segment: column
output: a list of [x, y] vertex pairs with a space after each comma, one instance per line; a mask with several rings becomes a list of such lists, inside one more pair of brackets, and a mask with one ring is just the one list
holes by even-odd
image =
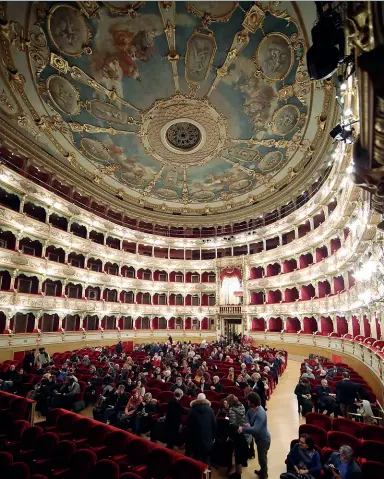
[[139, 248], [139, 244], [137, 241], [136, 246], [136, 254], [138, 254]]
[[329, 215], [328, 214], [328, 208], [329, 207], [325, 206], [324, 205], [323, 210], [325, 220], [327, 219]]
[[48, 244], [48, 240], [45, 240], [42, 246], [42, 257], [44, 258], [46, 255], [46, 251]]
[[319, 317], [315, 317], [315, 319], [317, 323], [317, 330], [322, 333], [321, 324], [321, 316], [317, 316]]
[[36, 312], [34, 323], [34, 330], [35, 332], [38, 328], [39, 324], [39, 319], [41, 319], [43, 314], [42, 315], [42, 310], [40, 310]]
[[304, 329], [304, 318], [300, 316], [298, 316], [298, 319], [300, 323], [300, 331], [303, 331]]
[[348, 313], [349, 314], [345, 314], [345, 318], [347, 322], [348, 334], [349, 334], [353, 337], [352, 317], [352, 314]]
[[41, 294], [42, 293], [43, 283], [44, 279], [45, 281], [45, 276], [43, 275], [39, 275], [38, 277], [37, 275], [38, 281], [38, 294]]
[[299, 237], [298, 226], [295, 226], [294, 229], [295, 235], [295, 239], [298, 239]]
[[10, 290], [14, 290], [15, 288], [15, 281], [17, 276], [19, 272], [19, 269], [15, 269], [17, 270], [14, 270], [11, 276], [10, 286]]
[[314, 222], [313, 217], [311, 217], [309, 218], [310, 226], [311, 231], [314, 230]]
[[334, 313], [329, 315], [333, 325], [333, 332], [336, 332], [337, 334], [337, 322], [336, 313], [335, 315]]
[[376, 316], [377, 312], [375, 311], [371, 311], [371, 310], [366, 314], [368, 314], [368, 318], [370, 322], [371, 332], [371, 337], [376, 338], [374, 339], [379, 339], [378, 336], [376, 321]]
[[284, 316], [280, 315], [280, 316], [282, 320], [282, 330], [286, 330], [286, 326], [287, 320], [286, 316]]
[[266, 239], [263, 238], [262, 240], [263, 244], [263, 251], [266, 251]]
[[46, 216], [45, 223], [49, 224], [49, 220], [50, 216], [52, 213], [52, 212], [51, 208], [47, 208], [46, 212]]
[[65, 319], [66, 315], [66, 313], [58, 313], [59, 319], [58, 328], [59, 332], [63, 327], [63, 320]]
[[25, 194], [21, 197], [20, 206], [19, 212], [22, 213], [23, 213], [23, 211], [27, 195]]
[[202, 319], [199, 319], [199, 330], [203, 329], [202, 328]]
[[152, 245], [152, 251], [151, 256], [154, 257], [154, 245]]

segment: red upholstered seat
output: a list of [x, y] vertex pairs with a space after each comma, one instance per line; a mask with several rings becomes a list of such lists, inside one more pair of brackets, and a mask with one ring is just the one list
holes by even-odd
[[108, 459], [103, 459], [99, 461], [94, 467], [91, 473], [92, 479], [118, 479], [120, 471], [119, 470], [119, 466], [114, 462]]
[[57, 444], [53, 451], [52, 455], [49, 461], [35, 466], [34, 471], [49, 476], [54, 476], [58, 473], [69, 468], [71, 458], [75, 454], [76, 450], [76, 445], [71, 441], [67, 440], [63, 440]]
[[135, 439], [130, 442], [125, 455], [120, 460], [116, 461], [120, 467], [120, 472], [127, 472], [131, 471], [134, 467], [145, 465], [146, 461], [146, 458], [151, 450], [159, 446], [157, 446], [149, 442], [138, 439]]
[[359, 457], [360, 462], [362, 463], [366, 461], [371, 461], [378, 462], [384, 464], [384, 443], [376, 441], [368, 440], [363, 440], [360, 448]]
[[209, 401], [213, 401], [220, 402], [220, 394], [215, 391], [209, 390], [205, 392], [206, 396], [206, 397]]
[[332, 421], [330, 417], [323, 414], [318, 413], [314, 412], [310, 412], [312, 413], [308, 413], [305, 417], [306, 421], [306, 424], [314, 425], [320, 427], [325, 430], [327, 431], [331, 430], [332, 426]]
[[8, 435], [2, 434], [0, 435], [0, 439], [3, 439], [6, 443], [6, 448], [12, 447], [15, 446], [20, 443], [22, 435], [26, 429], [30, 427], [30, 425], [28, 421], [22, 420], [17, 420], [19, 421], [15, 421], [11, 426], [11, 429]]
[[0, 475], [9, 467], [13, 464], [13, 455], [8, 452], [0, 452]]
[[361, 440], [349, 434], [337, 431], [329, 431], [327, 435], [328, 446], [323, 448], [322, 453], [323, 459], [328, 458], [333, 452], [338, 451], [341, 446], [346, 445], [350, 446], [353, 449], [355, 458], [356, 456], [358, 458], [361, 444]]
[[204, 472], [207, 468], [206, 465], [189, 458], [184, 458], [186, 459], [181, 459], [177, 460], [172, 468], [170, 475], [170, 479], [199, 479], [203, 477]]
[[98, 453], [102, 454], [102, 451], [106, 451], [107, 448], [105, 444], [106, 437], [110, 434], [111, 430], [108, 426], [101, 424], [97, 424], [89, 429], [86, 441], [84, 442], [77, 441], [78, 449], [89, 449], [93, 450], [96, 454]]
[[45, 432], [49, 432], [56, 428], [57, 423], [60, 416], [66, 413], [65, 409], [55, 408], [50, 410], [49, 410], [46, 417], [46, 421], [44, 426]]
[[341, 418], [335, 418], [333, 421], [332, 425], [332, 429], [335, 431], [344, 432], [353, 436], [357, 437], [361, 437], [361, 424], [356, 422], [349, 419]]
[[123, 458], [129, 443], [132, 439], [126, 432], [122, 431], [113, 431], [105, 438], [105, 443], [106, 449], [97, 453], [98, 458], [109, 458], [115, 461], [115, 460]]
[[38, 437], [42, 435], [44, 431], [40, 426], [33, 426], [26, 429], [23, 433], [21, 439], [20, 444], [9, 447], [8, 451], [21, 460], [27, 452], [32, 451], [34, 448]]
[[59, 416], [55, 427], [50, 428], [50, 432], [58, 434], [60, 439], [70, 438], [72, 436], [72, 432], [75, 421], [77, 421], [80, 419], [74, 414], [70, 414], [66, 413]]
[[372, 440], [382, 442], [384, 443], [384, 427], [382, 426], [370, 425], [363, 425], [361, 431], [361, 437], [366, 440]]
[[134, 473], [130, 472], [126, 472], [122, 474], [119, 479], [140, 479], [142, 478], [138, 475]]
[[85, 449], [77, 452], [72, 456], [69, 469], [64, 470], [54, 476], [57, 479], [87, 479], [89, 478], [94, 465], [96, 464], [97, 457], [95, 453], [90, 450]]
[[15, 462], [12, 466], [7, 469], [2, 477], [2, 479], [15, 479], [29, 479], [30, 477], [30, 470], [27, 464], [22, 462]]
[[382, 479], [384, 476], [384, 464], [374, 461], [367, 461], [363, 463], [361, 467], [363, 475], [364, 478], [373, 479]]
[[304, 424], [299, 427], [299, 436], [304, 433], [311, 435], [313, 440], [314, 440], [315, 444], [321, 448], [325, 447], [327, 444], [327, 431], [319, 427], [312, 425]]
[[50, 433], [45, 433], [38, 437], [34, 450], [23, 456], [23, 461], [28, 463], [33, 466], [33, 471], [37, 471], [35, 469], [41, 467], [50, 460], [54, 450], [59, 441], [59, 437], [57, 434], [49, 432]]
[[137, 474], [141, 477], [151, 478], [156, 479], [162, 479], [169, 476], [172, 467], [176, 459], [175, 455], [172, 451], [162, 448], [156, 448], [151, 451], [146, 459], [146, 463], [145, 465], [134, 468], [133, 472]]

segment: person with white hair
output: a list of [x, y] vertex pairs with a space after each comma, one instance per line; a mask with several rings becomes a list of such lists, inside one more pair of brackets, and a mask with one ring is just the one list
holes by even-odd
[[211, 403], [206, 398], [205, 393], [200, 393], [197, 398], [190, 403], [191, 408], [188, 414], [187, 423], [187, 431], [188, 433], [186, 447], [186, 454], [191, 456], [195, 459], [210, 465], [210, 457], [216, 435], [217, 426], [215, 416], [211, 407]]
[[347, 445], [340, 446], [339, 452], [332, 453], [324, 467], [326, 474], [330, 477], [336, 479], [362, 479], [363, 476], [360, 468], [356, 461], [354, 461], [353, 457], [354, 453], [351, 447]]

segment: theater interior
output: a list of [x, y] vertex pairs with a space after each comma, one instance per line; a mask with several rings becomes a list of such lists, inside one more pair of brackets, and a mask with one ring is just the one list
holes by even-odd
[[[314, 357], [326, 368], [341, 364], [364, 387], [373, 411], [376, 433], [366, 432], [356, 413], [343, 417], [359, 429], [350, 440], [364, 479], [384, 478], [384, 10], [382, 2], [244, 1], [142, 1], [0, 2], [0, 379], [0, 424], [0, 451], [17, 419], [71, 441], [71, 424], [83, 420], [76, 429], [97, 427], [90, 436], [99, 438], [90, 449], [104, 448], [94, 468], [82, 473], [82, 478], [173, 478], [227, 477], [224, 468], [188, 459], [182, 447], [166, 457], [164, 447], [146, 450], [152, 442], [112, 428], [115, 443], [92, 417], [92, 404], [75, 412], [39, 414], [32, 393], [40, 378], [24, 370], [23, 387], [11, 394], [6, 388], [9, 366], [21, 367], [28, 351], [44, 348], [59, 367], [75, 352], [101, 364], [97, 352], [104, 348], [112, 354], [120, 341], [125, 354], [141, 364], [145, 356], [141, 344], [186, 343], [205, 360], [218, 345], [241, 344], [242, 351], [253, 350], [269, 360], [269, 351], [282, 353], [285, 359], [267, 388], [268, 423], [272, 439], [269, 455], [269, 479], [279, 479], [292, 442], [312, 421], [300, 413], [294, 387]], [[4, 478], [23, 479], [66, 478], [75, 473], [35, 468], [37, 457], [6, 445], [15, 457]], [[145, 458], [134, 467], [99, 466], [100, 459], [111, 461], [113, 444], [120, 444], [121, 452]], [[324, 458], [324, 450], [337, 451], [328, 436], [336, 430], [333, 417], [315, 443]], [[257, 453], [239, 477], [256, 478]], [[83, 400], [89, 371], [76, 371], [81, 389], [78, 400]], [[212, 363], [221, 377], [227, 377], [228, 365]], [[173, 463], [161, 473], [152, 467], [164, 461]], [[235, 358], [235, 374], [240, 374], [241, 359]], [[310, 380], [313, 392], [320, 382]], [[334, 473], [335, 479], [353, 477]]]

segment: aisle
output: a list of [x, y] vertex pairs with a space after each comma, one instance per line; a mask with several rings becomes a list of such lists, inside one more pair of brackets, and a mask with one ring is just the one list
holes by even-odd
[[[297, 411], [297, 404], [296, 397], [293, 393], [299, 377], [300, 369], [300, 362], [290, 360], [284, 373], [279, 379], [279, 383], [273, 393], [270, 400], [267, 405], [268, 411], [268, 425], [272, 439], [271, 446], [268, 457], [269, 469], [269, 479], [278, 479], [281, 473], [285, 471], [285, 466], [284, 462], [290, 445], [291, 440], [297, 437], [299, 425], [303, 422]], [[259, 476], [254, 475], [254, 470], [258, 468], [257, 458], [249, 462], [248, 468], [243, 469], [242, 479], [255, 479]], [[213, 469], [212, 479], [224, 477], [226, 475], [220, 475], [219, 471]]]

